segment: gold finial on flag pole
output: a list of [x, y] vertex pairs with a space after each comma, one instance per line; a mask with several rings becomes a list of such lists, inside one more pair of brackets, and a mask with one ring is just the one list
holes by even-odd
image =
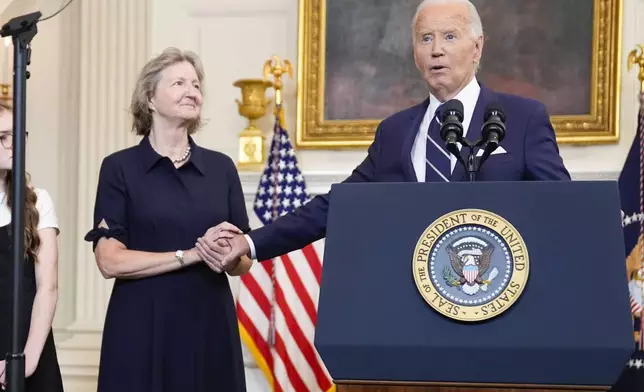
[[640, 93], [644, 93], [644, 44], [638, 44], [636, 49], [633, 49], [629, 54], [627, 60], [627, 68], [629, 72], [635, 64], [639, 65], [638, 79], [640, 82]]
[[266, 80], [271, 73], [274, 77], [273, 86], [275, 90], [275, 113], [283, 102], [283, 94], [282, 96], [283, 84], [282, 77], [285, 73], [293, 79], [293, 67], [290, 61], [286, 59], [282, 61], [275, 55], [264, 63], [264, 79]]

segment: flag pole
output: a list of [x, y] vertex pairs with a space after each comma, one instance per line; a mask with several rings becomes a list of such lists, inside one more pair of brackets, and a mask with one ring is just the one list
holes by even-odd
[[[273, 159], [271, 160], [273, 167], [273, 190], [272, 221], [279, 217], [278, 192], [279, 183], [278, 174], [278, 170], [279, 151], [276, 151], [279, 140], [279, 136], [276, 132], [283, 127], [285, 122], [283, 106], [283, 86], [282, 75], [287, 74], [293, 79], [293, 67], [289, 60], [281, 61], [278, 57], [274, 55], [264, 63], [264, 77], [265, 81], [272, 74], [274, 78], [273, 86], [275, 90], [274, 106], [275, 125], [272, 146], [268, 154], [273, 154]], [[276, 292], [276, 262], [277, 258], [272, 258], [271, 273], [271, 285], [272, 289], [270, 318], [269, 320], [268, 343], [270, 347], [274, 347], [276, 339], [275, 312]]]

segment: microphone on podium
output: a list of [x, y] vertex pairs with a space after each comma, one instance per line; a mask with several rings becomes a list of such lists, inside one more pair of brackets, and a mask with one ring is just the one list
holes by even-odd
[[[446, 142], [447, 149], [453, 154], [457, 156], [458, 148], [457, 143], [461, 142], [463, 135], [463, 127], [462, 122], [464, 117], [463, 112], [464, 110], [462, 102], [456, 99], [452, 99], [445, 103], [441, 109], [442, 113], [440, 134], [442, 139]], [[454, 151], [455, 148], [456, 154]]]
[[500, 143], [504, 138], [506, 133], [506, 127], [505, 125], [506, 117], [502, 107], [498, 102], [487, 104], [484, 114], [484, 123], [482, 127], [482, 137], [481, 141], [485, 146], [479, 165], [479, 168], [491, 154], [495, 150], [499, 147]]
[[[484, 122], [481, 131], [481, 139], [474, 143], [467, 140], [463, 135], [463, 124], [462, 126], [464, 108], [462, 102], [456, 99], [453, 99], [446, 102], [442, 107], [440, 136], [446, 144], [447, 149], [464, 167], [469, 177], [469, 181], [476, 181], [476, 174], [480, 169], [482, 165], [494, 151], [498, 148], [506, 133], [506, 128], [505, 124], [506, 118], [502, 105], [498, 102], [494, 102], [486, 105], [483, 118]], [[469, 149], [467, 156], [467, 162], [465, 162], [459, 148], [459, 144]], [[484, 151], [478, 163], [474, 151], [476, 147], [483, 147]]]
[[463, 142], [463, 127], [462, 123], [464, 116], [464, 108], [462, 102], [456, 99], [451, 99], [442, 105], [440, 121], [441, 122], [440, 135], [442, 139], [446, 144], [447, 150], [453, 155], [463, 164], [464, 164], [458, 144]]

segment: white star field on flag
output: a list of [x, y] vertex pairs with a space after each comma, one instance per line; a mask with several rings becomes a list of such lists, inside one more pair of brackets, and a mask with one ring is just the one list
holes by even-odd
[[254, 204], [254, 210], [264, 225], [270, 223], [273, 219], [274, 210], [276, 207], [278, 216], [284, 215], [300, 207], [310, 200], [310, 195], [306, 189], [303, 178], [296, 161], [295, 152], [288, 137], [281, 135], [278, 145], [271, 152], [269, 159], [270, 166], [264, 172], [261, 178], [257, 195]]
[[622, 223], [623, 227], [627, 227], [631, 224], [639, 223], [644, 221], [644, 213], [634, 213], [631, 215], [627, 215], [622, 212]]

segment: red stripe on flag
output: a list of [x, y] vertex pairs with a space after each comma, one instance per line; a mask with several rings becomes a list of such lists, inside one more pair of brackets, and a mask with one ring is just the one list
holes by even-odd
[[275, 343], [275, 348], [277, 353], [283, 361], [288, 377], [289, 381], [296, 391], [307, 391], [308, 389], [293, 364], [289, 356], [287, 351], [283, 340], [280, 334], [276, 332]]
[[298, 298], [306, 311], [313, 325], [315, 325], [317, 317], [315, 305], [296, 270], [293, 266], [292, 261], [288, 255], [284, 255], [280, 257], [282, 259], [284, 268], [295, 291], [298, 295]]
[[271, 373], [274, 373], [273, 360], [269, 347], [267, 343], [264, 339], [261, 334], [257, 329], [255, 325], [246, 313], [243, 307], [238, 307], [237, 312], [239, 321], [244, 327], [252, 339], [255, 345], [267, 364], [271, 371]]
[[303, 248], [302, 250], [316, 278], [318, 285], [321, 283], [322, 267], [322, 263], [313, 245], [311, 244]]
[[[268, 275], [269, 277], [270, 275], [271, 277], [273, 264], [271, 259], [267, 260], [263, 260], [259, 262], [260, 266], [262, 266]], [[245, 276], [244, 274], [242, 277]], [[268, 262], [263, 262], [266, 261]]]
[[[241, 279], [243, 284], [257, 303], [259, 307], [267, 318], [270, 319], [271, 305], [269, 300], [266, 296], [265, 293], [259, 285], [256, 280], [252, 274], [244, 274]], [[239, 304], [238, 307], [242, 307]]]
[[327, 390], [331, 385], [324, 371], [320, 365], [317, 359], [316, 353], [311, 342], [307, 339], [289, 307], [279, 282], [278, 282], [275, 289], [276, 301], [286, 321], [289, 331], [314, 374], [318, 384], [323, 390]]

